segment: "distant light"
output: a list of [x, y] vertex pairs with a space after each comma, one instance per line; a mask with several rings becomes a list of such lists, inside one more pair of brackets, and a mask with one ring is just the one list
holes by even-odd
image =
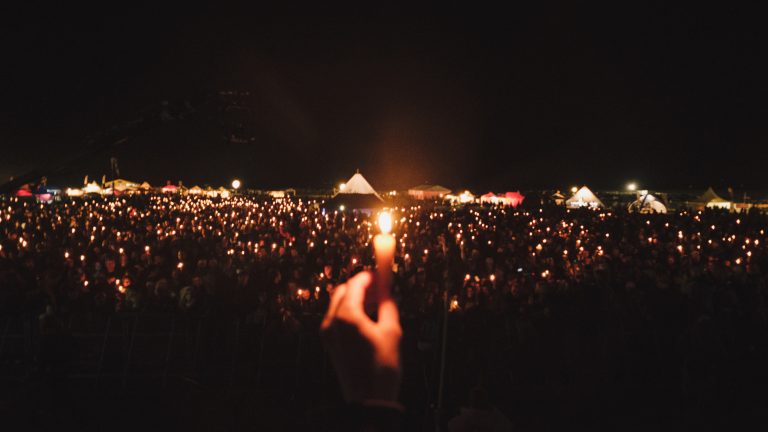
[[570, 188], [571, 192], [575, 194], [578, 190], [579, 189], [575, 186], [574, 186]]
[[626, 187], [627, 190], [633, 192], [637, 190], [637, 184], [634, 182], [630, 182], [632, 183], [628, 183]]
[[340, 211], [344, 211], [345, 210], [345, 206], [344, 205], [340, 205], [339, 208]]
[[340, 183], [339, 185], [339, 189], [340, 191], [344, 191], [346, 187], [346, 184], [344, 183]]
[[234, 179], [231, 184], [232, 188], [236, 190], [240, 188], [241, 186], [241, 181], [238, 179]]

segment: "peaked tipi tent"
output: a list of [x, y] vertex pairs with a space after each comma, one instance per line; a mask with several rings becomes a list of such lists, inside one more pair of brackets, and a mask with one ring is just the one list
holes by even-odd
[[696, 199], [695, 204], [696, 202], [695, 208], [705, 208], [703, 207], [711, 208], [730, 209], [732, 203], [729, 201], [721, 197], [714, 191], [712, 187], [709, 187], [701, 196]]
[[325, 207], [332, 209], [374, 209], [383, 205], [383, 200], [362, 175], [358, 170], [330, 200], [326, 202]]
[[554, 202], [557, 205], [563, 205], [565, 201], [565, 197], [558, 189], [555, 193], [550, 196], [550, 197]]
[[565, 201], [566, 207], [571, 208], [577, 208], [586, 207], [593, 208], [604, 207], [603, 203], [599, 200], [595, 194], [587, 187], [583, 186], [570, 198]]

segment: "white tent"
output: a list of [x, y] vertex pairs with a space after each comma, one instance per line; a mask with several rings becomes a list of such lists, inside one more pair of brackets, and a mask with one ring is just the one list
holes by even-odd
[[362, 175], [358, 171], [344, 184], [340, 187], [338, 192], [330, 199], [324, 203], [324, 207], [328, 208], [345, 210], [346, 209], [369, 210], [383, 206], [383, 200]]
[[604, 207], [603, 203], [599, 200], [595, 194], [587, 187], [583, 186], [570, 198], [565, 201], [566, 207], [571, 208], [577, 208], [586, 207], [593, 208]]
[[65, 192], [67, 196], [74, 197], [78, 197], [83, 196], [84, 193], [82, 189], [76, 188], [67, 188]]
[[649, 194], [647, 190], [639, 191], [637, 200], [630, 204], [628, 210], [631, 212], [667, 214], [667, 209], [663, 202], [653, 195]]
[[458, 195], [449, 194], [444, 197], [453, 204], [466, 204], [475, 202], [476, 198], [472, 193], [466, 190]]
[[362, 175], [358, 171], [346, 182], [336, 195], [343, 194], [354, 194], [367, 195], [374, 194], [379, 200], [383, 201], [383, 200]]
[[102, 193], [102, 189], [95, 181], [86, 185], [83, 189], [84, 193], [89, 194], [93, 193], [98, 194]]
[[709, 187], [707, 191], [698, 198], [698, 201], [704, 204], [707, 208], [730, 209], [732, 204], [731, 202], [721, 197], [714, 191], [712, 187]]
[[105, 188], [112, 188], [112, 189], [120, 192], [131, 189], [135, 189], [141, 186], [137, 183], [122, 179], [114, 179], [103, 184]]
[[409, 189], [407, 193], [414, 198], [419, 200], [443, 198], [446, 195], [451, 193], [451, 190], [438, 185], [431, 185], [423, 184]]

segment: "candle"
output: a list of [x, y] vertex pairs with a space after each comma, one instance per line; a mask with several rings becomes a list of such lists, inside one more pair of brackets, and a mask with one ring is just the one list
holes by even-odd
[[389, 298], [392, 281], [392, 269], [394, 262], [395, 247], [396, 243], [395, 239], [390, 233], [392, 226], [391, 215], [387, 212], [382, 212], [379, 216], [378, 222], [381, 230], [381, 234], [376, 235], [374, 239], [374, 247], [377, 269], [375, 283], [379, 300]]

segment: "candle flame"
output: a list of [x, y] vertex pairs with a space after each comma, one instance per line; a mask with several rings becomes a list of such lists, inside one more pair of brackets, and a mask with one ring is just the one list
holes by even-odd
[[379, 214], [378, 223], [382, 233], [385, 234], [390, 234], [392, 227], [392, 221], [391, 216], [389, 212], [384, 211]]

